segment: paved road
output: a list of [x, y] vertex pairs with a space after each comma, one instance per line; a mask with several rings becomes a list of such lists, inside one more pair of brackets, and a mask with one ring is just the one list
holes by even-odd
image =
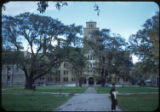
[[[70, 99], [65, 103], [53, 111], [110, 111], [111, 109], [111, 102], [109, 98], [109, 94], [97, 94], [95, 89], [93, 87], [89, 87], [83, 94], [76, 94]], [[119, 107], [117, 110], [119, 110], [120, 111]]]

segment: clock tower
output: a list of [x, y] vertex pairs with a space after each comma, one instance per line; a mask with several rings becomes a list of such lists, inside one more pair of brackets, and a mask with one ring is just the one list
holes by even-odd
[[83, 29], [84, 33], [84, 38], [88, 38], [93, 31], [96, 31], [100, 29], [96, 27], [96, 22], [86, 22], [86, 28]]
[[[85, 75], [86, 80], [86, 84], [87, 86], [90, 85], [96, 85], [96, 78], [98, 74], [95, 68], [96, 68], [97, 59], [95, 55], [94, 50], [88, 46], [84, 43], [84, 49], [83, 47], [84, 51], [84, 55], [87, 59], [87, 62], [86, 67], [83, 73], [84, 77]], [[86, 39], [86, 40], [94, 38], [91, 34], [92, 32], [100, 30], [99, 29], [98, 27], [97, 29], [96, 22], [89, 21], [91, 22], [86, 22], [86, 26], [83, 30], [84, 39]]]

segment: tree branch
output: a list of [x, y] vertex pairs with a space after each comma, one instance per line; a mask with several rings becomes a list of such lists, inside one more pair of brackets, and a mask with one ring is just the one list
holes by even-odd
[[[47, 65], [50, 65], [48, 69], [46, 71], [42, 72], [40, 70], [40, 75], [37, 76], [33, 79], [35, 80], [44, 75], [50, 71], [52, 71], [50, 70], [58, 64], [61, 63], [62, 60], [60, 59], [57, 60], [56, 56], [55, 59], [51, 60], [49, 64]], [[37, 74], [39, 73], [35, 71], [34, 73]], [[45, 66], [46, 66], [46, 65], [45, 64]], [[42, 68], [41, 67], [41, 69], [42, 69]]]

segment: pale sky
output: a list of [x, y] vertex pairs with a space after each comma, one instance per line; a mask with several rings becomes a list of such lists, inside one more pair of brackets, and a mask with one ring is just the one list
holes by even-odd
[[[67, 25], [75, 23], [77, 25], [82, 25], [84, 28], [87, 21], [93, 21], [97, 22], [97, 26], [101, 29], [105, 28], [109, 28], [111, 31], [111, 33], [117, 33], [119, 34], [128, 41], [128, 39], [131, 34], [135, 34], [139, 29], [142, 29], [142, 25], [144, 24], [146, 20], [152, 17], [159, 9], [158, 5], [154, 2], [97, 2], [99, 1], [93, 2], [68, 2], [68, 6], [62, 7], [61, 10], [56, 10], [54, 2], [49, 2], [49, 7], [47, 8], [45, 13], [41, 14], [37, 11], [37, 2], [30, 2], [32, 1], [26, 2], [22, 1], [24, 2], [17, 1], [19, 2], [12, 1], [14, 2], [9, 2], [5, 4], [6, 8], [6, 10], [1, 13], [4, 14], [14, 16], [18, 14], [26, 12], [30, 12], [42, 15], [46, 15], [59, 20], [63, 23]], [[98, 17], [96, 14], [93, 7], [95, 3], [99, 5], [100, 10], [100, 14]], [[132, 56], [134, 64], [135, 63], [139, 60], [136, 56]]]

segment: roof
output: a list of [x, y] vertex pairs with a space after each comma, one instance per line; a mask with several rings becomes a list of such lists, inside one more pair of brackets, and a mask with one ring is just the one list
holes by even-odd
[[85, 22], [88, 23], [97, 23], [93, 21], [87, 21], [89, 22]]

